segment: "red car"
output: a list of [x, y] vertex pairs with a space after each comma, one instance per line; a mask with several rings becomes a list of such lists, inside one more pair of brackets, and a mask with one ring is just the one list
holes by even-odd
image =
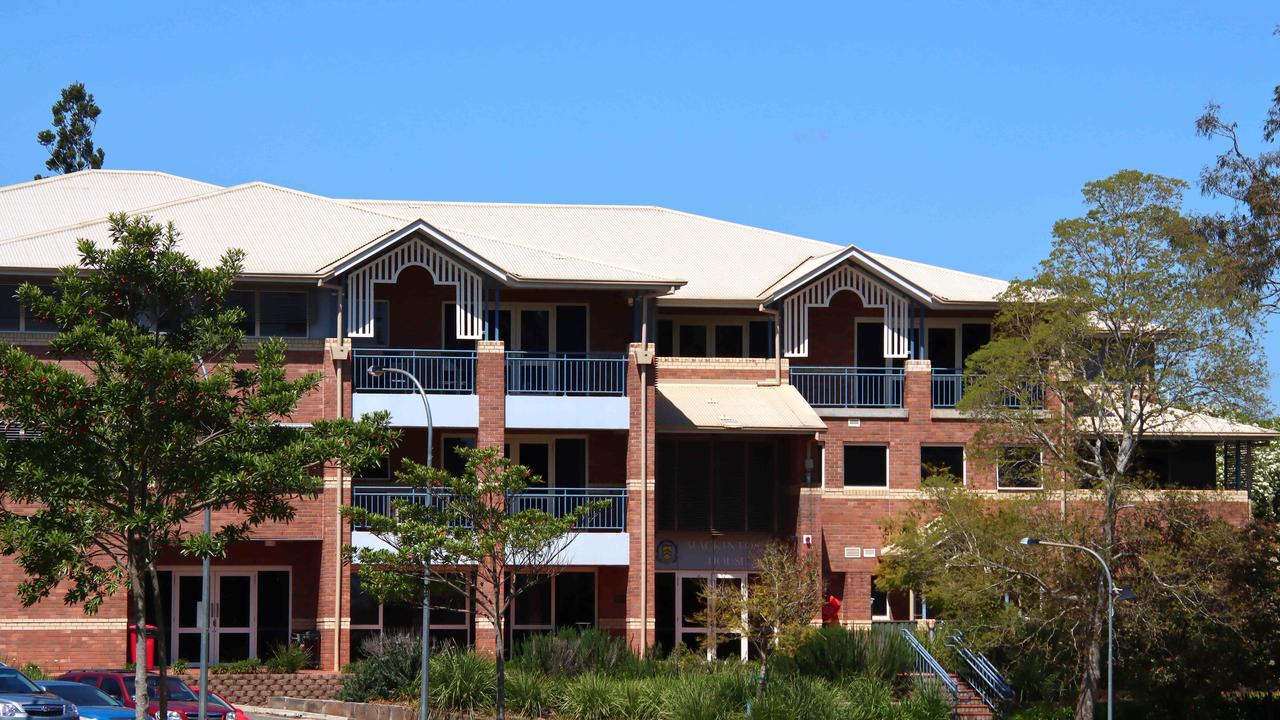
[[[159, 675], [148, 673], [147, 680], [149, 704], [147, 713], [155, 720], [199, 720], [197, 695], [177, 677], [167, 676], [165, 685], [168, 698], [168, 718], [157, 718], [158, 704]], [[133, 671], [115, 670], [78, 670], [62, 674], [57, 680], [78, 682], [96, 687], [119, 701], [126, 707], [134, 708], [135, 677]], [[207, 720], [242, 720], [234, 710], [229, 711], [211, 702], [206, 714]]]
[[[232, 712], [234, 715], [234, 720], [249, 720], [249, 717], [242, 711], [234, 706], [225, 698], [211, 689], [208, 694], [208, 710], [220, 709], [218, 711], [229, 711], [226, 720], [232, 720]], [[199, 688], [195, 686], [191, 686], [192, 692], [196, 694], [198, 699]]]

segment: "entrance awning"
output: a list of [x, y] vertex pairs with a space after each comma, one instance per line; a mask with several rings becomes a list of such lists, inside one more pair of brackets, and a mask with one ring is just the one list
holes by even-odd
[[826, 425], [795, 388], [789, 385], [760, 385], [752, 383], [700, 383], [668, 382], [657, 385], [656, 425], [659, 432], [714, 432], [735, 431], [751, 433], [810, 433], [827, 431]]

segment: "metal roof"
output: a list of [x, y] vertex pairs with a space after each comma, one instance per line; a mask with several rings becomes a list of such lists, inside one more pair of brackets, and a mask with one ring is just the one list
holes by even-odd
[[803, 433], [826, 432], [827, 426], [795, 388], [789, 385], [762, 385], [755, 383], [701, 383], [677, 382], [660, 382], [657, 386], [656, 426], [659, 431], [670, 432], [717, 431], [738, 431], [752, 433], [798, 432]]
[[0, 238], [14, 238], [103, 218], [112, 213], [161, 204], [214, 191], [220, 186], [158, 172], [115, 170], [88, 170], [0, 188]]

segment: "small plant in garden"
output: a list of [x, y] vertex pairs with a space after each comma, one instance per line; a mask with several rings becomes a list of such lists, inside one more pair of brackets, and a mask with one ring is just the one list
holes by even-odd
[[513, 662], [529, 666], [549, 675], [558, 676], [574, 676], [589, 672], [597, 672], [609, 674], [634, 674], [640, 663], [624, 639], [596, 629], [581, 631], [564, 629], [556, 633], [531, 635], [519, 643], [513, 657]]
[[261, 659], [255, 657], [228, 663], [211, 664], [209, 669], [211, 674], [254, 674], [262, 671], [263, 667], [263, 663]]
[[401, 633], [386, 633], [380, 636], [366, 638], [360, 648], [363, 658], [350, 664], [348, 675], [338, 696], [340, 700], [352, 702], [365, 702], [376, 699], [397, 699], [407, 697], [416, 697], [421, 648], [421, 639], [410, 635]]
[[558, 679], [546, 676], [537, 671], [514, 668], [507, 675], [506, 701], [509, 707], [518, 714], [527, 717], [539, 717], [552, 711], [555, 703], [563, 694], [562, 682]]
[[37, 681], [49, 679], [50, 676], [36, 663], [27, 663], [21, 667], [22, 672], [29, 678]]
[[572, 720], [614, 720], [620, 716], [620, 707], [616, 682], [605, 676], [592, 673], [588, 673], [578, 677], [565, 688], [559, 707], [564, 716]]
[[311, 659], [310, 653], [300, 645], [292, 644], [277, 645], [271, 656], [265, 663], [270, 672], [291, 674], [296, 673], [307, 666]]
[[176, 675], [180, 675], [186, 672], [188, 667], [188, 663], [186, 659], [180, 658], [170, 664], [170, 673]]
[[460, 711], [484, 710], [493, 707], [496, 677], [494, 663], [470, 651], [452, 647], [431, 656], [431, 703], [442, 708]]

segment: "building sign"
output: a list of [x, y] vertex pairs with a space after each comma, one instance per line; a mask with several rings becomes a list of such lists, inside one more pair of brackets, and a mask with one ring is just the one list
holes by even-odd
[[666, 569], [731, 570], [741, 570], [753, 568], [759, 555], [765, 549], [766, 541], [722, 540], [700, 539], [662, 539], [656, 545], [656, 564]]
[[656, 561], [661, 564], [675, 564], [677, 561], [678, 553], [676, 544], [670, 540], [663, 540], [656, 545]]

